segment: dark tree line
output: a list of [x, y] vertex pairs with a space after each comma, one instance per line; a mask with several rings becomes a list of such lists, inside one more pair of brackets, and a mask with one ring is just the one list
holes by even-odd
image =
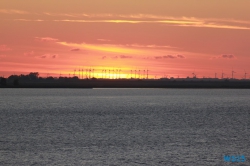
[[37, 72], [32, 72], [27, 75], [22, 74], [20, 75], [10, 75], [8, 78], [8, 80], [35, 80], [39, 79], [39, 73]]

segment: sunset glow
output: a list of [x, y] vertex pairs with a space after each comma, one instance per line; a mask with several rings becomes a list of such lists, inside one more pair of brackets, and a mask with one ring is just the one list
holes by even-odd
[[[86, 72], [91, 69], [95, 71], [91, 76], [98, 78], [145, 78], [144, 71], [149, 70], [148, 78], [175, 77], [192, 77], [194, 72], [199, 78], [230, 77], [235, 70], [235, 78], [244, 78], [246, 73], [250, 73], [250, 45], [250, 18], [249, 11], [250, 1], [241, 0], [237, 1], [231, 0], [212, 1], [184, 0], [175, 1], [165, 0], [150, 1], [148, 0], [137, 2], [130, 0], [123, 1], [111, 0], [100, 1], [96, 0], [87, 1], [77, 0], [72, 1], [60, 0], [51, 0], [37, 1], [27, 0], [26, 2], [10, 0], [0, 2], [0, 76], [7, 76], [15, 74], [23, 74], [31, 72], [39, 72], [41, 76], [71, 76], [81, 74], [76, 72], [82, 70], [82, 78], [90, 77]], [[121, 70], [120, 73], [111, 73], [115, 70]]]

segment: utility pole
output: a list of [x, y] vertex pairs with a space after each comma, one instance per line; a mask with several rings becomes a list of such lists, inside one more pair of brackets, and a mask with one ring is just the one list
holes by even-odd
[[234, 73], [236, 72], [232, 70], [232, 79], [234, 79]]

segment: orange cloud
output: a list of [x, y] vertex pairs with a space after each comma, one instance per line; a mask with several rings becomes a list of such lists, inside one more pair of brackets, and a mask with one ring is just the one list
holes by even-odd
[[86, 50], [95, 51], [107, 52], [116, 53], [121, 53], [134, 54], [138, 54], [143, 52], [143, 51], [138, 49], [128, 48], [123, 46], [117, 45], [101, 45], [87, 44], [83, 43], [81, 44], [73, 43], [61, 42], [57, 42], [58, 44], [70, 47], [81, 48]]

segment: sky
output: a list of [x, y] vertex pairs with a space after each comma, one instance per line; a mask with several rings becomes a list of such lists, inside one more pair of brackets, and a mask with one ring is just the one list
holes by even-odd
[[[127, 0], [72, 0], [45, 0], [41, 1], [27, 0], [20, 1], [12, 0], [0, 0], [0, 76], [7, 77], [14, 74], [23, 74], [31, 72], [39, 72], [41, 76], [69, 76], [78, 75], [80, 70], [93, 70], [92, 76], [112, 78], [119, 77], [129, 78], [133, 77], [144, 78], [147, 70], [150, 78], [173, 77], [192, 77], [194, 73], [197, 77], [216, 78], [226, 77], [231, 78], [233, 70], [235, 79], [250, 78], [250, 27], [249, 0], [212, 0], [208, 1], [194, 0], [145, 0], [141, 1]], [[86, 77], [87, 73], [85, 72], [82, 77]]]

